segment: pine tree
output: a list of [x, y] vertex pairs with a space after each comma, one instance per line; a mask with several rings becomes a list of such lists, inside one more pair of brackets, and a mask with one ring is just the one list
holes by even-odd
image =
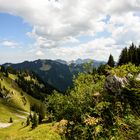
[[120, 65], [128, 63], [129, 59], [128, 55], [128, 51], [126, 47], [122, 50], [120, 57], [119, 58], [118, 65]]
[[36, 112], [33, 114], [33, 117], [31, 121], [32, 121], [32, 129], [36, 128], [38, 125], [38, 118]]
[[135, 54], [136, 48], [134, 44], [135, 43], [132, 43], [129, 48], [128, 51], [128, 61], [134, 64], [135, 64], [136, 58]]
[[13, 121], [12, 117], [10, 117], [9, 122], [9, 123], [13, 123]]
[[28, 116], [26, 122], [26, 126], [30, 125], [30, 116]]
[[126, 48], [123, 49], [119, 58], [118, 65], [122, 65], [130, 62], [133, 64], [134, 64], [138, 66], [140, 63], [140, 46], [137, 48], [134, 44], [133, 42], [128, 49]]
[[140, 44], [139, 47], [137, 49], [137, 54], [138, 66], [140, 63]]
[[115, 65], [114, 59], [112, 55], [110, 54], [107, 64], [111, 67], [114, 67]]
[[9, 75], [7, 70], [6, 68], [5, 75], [7, 78]]
[[1, 66], [1, 72], [5, 72], [5, 67], [3, 66]]
[[44, 109], [45, 105], [41, 104], [39, 108], [39, 122], [40, 124], [45, 117], [45, 107]]

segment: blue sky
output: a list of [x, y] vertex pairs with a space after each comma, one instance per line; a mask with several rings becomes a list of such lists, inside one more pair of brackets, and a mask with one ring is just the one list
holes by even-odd
[[6, 38], [20, 42], [21, 40], [25, 42], [25, 43], [29, 41], [30, 41], [26, 34], [26, 33], [31, 31], [32, 29], [32, 28], [28, 23], [24, 22], [22, 18], [12, 15], [5, 13], [0, 13], [0, 20], [1, 18], [0, 27], [0, 38]]
[[128, 0], [130, 1], [123, 0], [119, 1], [113, 0], [101, 0], [100, 3], [96, 0], [82, 0], [84, 1], [76, 0], [57, 0], [59, 1], [51, 0], [50, 1], [44, 0], [13, 0], [13, 3], [9, 0], [0, 0], [0, 63], [11, 62], [15, 63], [24, 61], [25, 60], [46, 59], [63, 59], [68, 61], [79, 58], [89, 58], [99, 60], [107, 60], [110, 53], [114, 56], [115, 60], [117, 61], [122, 48], [129, 45], [133, 42], [138, 45], [140, 41], [140, 0]]

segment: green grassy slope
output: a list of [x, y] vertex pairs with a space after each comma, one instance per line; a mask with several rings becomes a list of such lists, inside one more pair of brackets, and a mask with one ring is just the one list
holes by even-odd
[[8, 123], [9, 122], [9, 118], [12, 117], [14, 122], [16, 122], [22, 119], [18, 116], [22, 116], [26, 117], [28, 115], [26, 114], [23, 112], [22, 112], [19, 110], [15, 108], [11, 107], [4, 101], [0, 98], [0, 122], [4, 123]]
[[26, 127], [22, 125], [22, 121], [20, 122], [15, 123], [11, 126], [3, 129], [0, 129], [0, 139], [3, 140], [10, 140], [8, 139], [13, 140], [61, 140], [61, 138], [56, 132], [55, 133], [51, 124], [42, 124], [37, 127], [37, 128], [32, 130], [30, 126]]
[[[29, 113], [28, 113], [30, 110], [30, 106], [37, 104], [39, 105], [41, 102], [33, 97], [24, 92], [17, 84], [15, 81], [18, 78], [16, 74], [8, 74], [8, 77], [6, 77], [4, 73], [0, 72], [0, 118], [0, 140], [24, 140], [28, 139], [33, 140], [60, 140], [61, 138], [58, 134], [53, 131], [53, 128], [51, 124], [43, 124], [39, 125], [36, 129], [32, 130], [31, 127], [31, 126], [26, 127], [26, 119]], [[28, 80], [33, 80], [36, 84], [39, 84], [37, 80], [30, 77], [31, 76], [26, 76], [28, 77], [24, 77]], [[13, 121], [13, 123], [9, 123], [10, 117], [12, 117]], [[7, 127], [3, 128], [2, 129], [2, 125], [8, 125]], [[43, 85], [38, 85], [41, 86]]]
[[23, 110], [28, 111], [30, 110], [30, 106], [34, 104], [39, 104], [40, 102], [40, 101], [34, 98], [27, 94], [20, 88], [18, 86], [15, 81], [16, 77], [16, 75], [10, 74], [9, 77], [5, 77], [3, 73], [0, 73], [0, 79], [1, 91], [0, 91], [3, 96], [3, 100], [5, 100], [5, 102], [8, 102], [6, 103], [10, 105], [8, 106], [12, 106], [19, 109]]
[[52, 124], [42, 124], [37, 127], [37, 128], [32, 130], [31, 127], [31, 126], [26, 127], [26, 118], [22, 118], [22, 117], [26, 117], [28, 114], [25, 113], [12, 107], [9, 107], [1, 98], [0, 100], [0, 123], [7, 123], [9, 122], [9, 118], [12, 117], [13, 119], [13, 123], [11, 123], [11, 126], [4, 128], [0, 128], [0, 140], [34, 140], [61, 140], [61, 138], [53, 129]]

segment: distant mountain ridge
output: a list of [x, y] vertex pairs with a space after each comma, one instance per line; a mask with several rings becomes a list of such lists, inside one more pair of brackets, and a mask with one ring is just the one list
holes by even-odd
[[100, 61], [92, 59], [83, 59], [77, 58], [79, 59], [74, 60], [76, 61], [72, 60], [74, 61], [69, 62], [70, 64], [75, 63], [73, 64], [79, 65], [91, 62], [93, 62], [93, 66], [96, 67], [97, 67], [101, 64], [106, 64], [106, 62], [104, 61]]
[[92, 60], [93, 62], [93, 66], [96, 67], [97, 67], [101, 64], [106, 64], [106, 62], [105, 61], [101, 61], [87, 58], [88, 59], [84, 59], [78, 58], [79, 59], [68, 61], [67, 61], [59, 59], [53, 60], [63, 64], [70, 65], [72, 64], [79, 65], [91, 62]]
[[90, 59], [79, 59], [69, 62], [60, 59], [54, 60], [44, 60], [38, 59], [40, 60], [30, 61], [25, 61], [21, 63], [14, 64], [10, 63], [6, 63], [2, 65], [6, 67], [10, 66], [17, 70], [29, 70], [35, 72], [43, 81], [46, 84], [52, 85], [52, 86], [60, 91], [66, 91], [69, 86], [72, 86], [72, 82], [73, 76], [74, 75], [80, 72], [84, 72], [83, 65], [86, 63], [93, 61], [93, 65], [94, 67], [98, 67], [100, 64], [104, 64], [106, 63], [102, 61], [98, 61]]
[[72, 85], [72, 75], [69, 69], [68, 65], [64, 64], [61, 63], [56, 61], [50, 60], [42, 60], [38, 59], [40, 60], [30, 61], [31, 62], [27, 61], [21, 63], [13, 64], [8, 63], [3, 65], [4, 67], [10, 66], [17, 70], [26, 70], [26, 69], [34, 72], [43, 80], [45, 84], [49, 84], [51, 85], [57, 89], [61, 91], [65, 91], [68, 87]]

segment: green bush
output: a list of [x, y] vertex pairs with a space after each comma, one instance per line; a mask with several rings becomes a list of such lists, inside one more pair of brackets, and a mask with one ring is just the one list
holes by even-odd
[[[48, 96], [46, 104], [47, 104], [47, 108], [48, 112], [52, 117], [54, 121], [61, 122], [63, 120], [67, 121], [67, 125], [64, 127], [66, 132], [62, 131], [61, 135], [66, 137], [66, 139], [82, 139], [86, 140], [95, 139], [99, 140], [118, 139], [123, 140], [136, 139], [140, 139], [140, 133], [139, 135], [140, 127], [140, 117], [139, 119], [140, 113], [140, 82], [134, 79], [136, 74], [140, 73], [140, 67], [136, 67], [135, 65], [128, 64], [112, 68], [107, 66], [106, 65], [105, 70], [106, 74], [115, 74], [121, 77], [127, 76], [130, 73], [134, 75], [130, 80], [126, 87], [122, 90], [121, 94], [115, 95], [109, 93], [111, 92], [104, 91], [104, 85], [105, 77], [102, 72], [102, 75], [94, 74], [94, 75], [89, 73], [85, 74], [83, 73], [78, 75], [78, 77], [74, 79], [74, 85], [73, 89], [67, 91], [65, 95], [62, 94], [55, 91], [53, 94]], [[59, 127], [58, 128], [59, 131]]]

